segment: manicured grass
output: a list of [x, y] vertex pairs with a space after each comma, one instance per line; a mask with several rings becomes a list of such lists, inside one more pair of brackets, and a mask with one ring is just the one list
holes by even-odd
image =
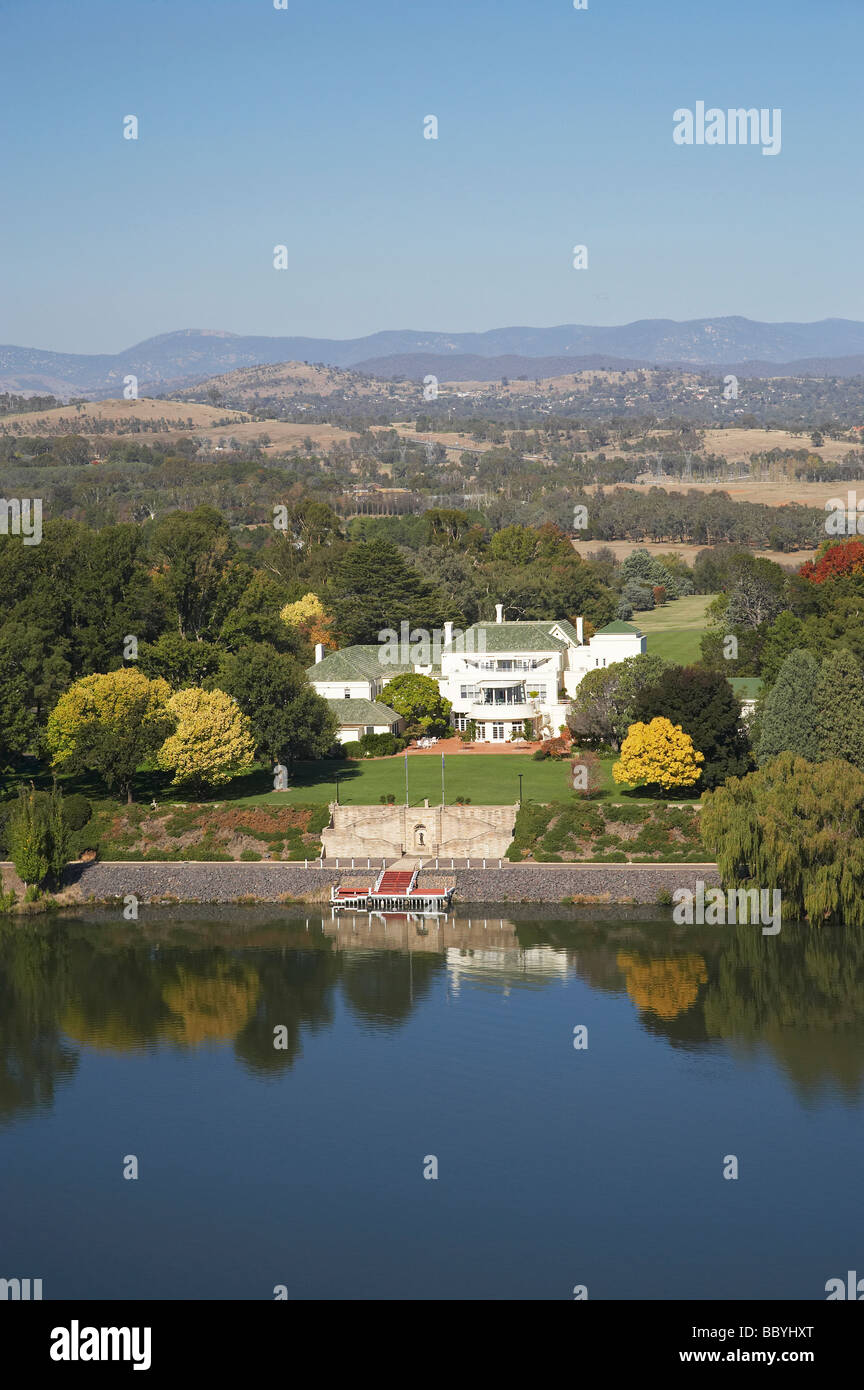
[[647, 638], [647, 651], [679, 664], [692, 664], [701, 658], [701, 638], [706, 629], [705, 610], [716, 595], [691, 595], [671, 602], [657, 609], [635, 613], [632, 622], [644, 632]]
[[[288, 791], [273, 792], [270, 768], [261, 768], [214, 791], [208, 801], [236, 806], [315, 804], [336, 800], [336, 772], [339, 774], [339, 802], [352, 805], [379, 804], [381, 795], [393, 794], [397, 805], [405, 803], [405, 757], [399, 756], [365, 760], [324, 760], [295, 766]], [[519, 776], [521, 772], [523, 800], [544, 803], [566, 800], [573, 794], [570, 782], [570, 759], [534, 761], [529, 754], [447, 754], [445, 766], [446, 803], [453, 804], [457, 796], [469, 797], [474, 805], [515, 804], [519, 798]], [[432, 806], [441, 803], [441, 759], [437, 755], [408, 756], [408, 792], [410, 805], [421, 805], [427, 797]], [[149, 805], [154, 798], [159, 806], [188, 802], [195, 799], [171, 786], [167, 774], [141, 772], [136, 778], [135, 800], [138, 805]], [[645, 800], [639, 793], [618, 787], [612, 776], [613, 755], [600, 759], [604, 790], [597, 801], [621, 804]], [[94, 802], [106, 800], [107, 792], [96, 777], [58, 778], [64, 794], [81, 793]], [[20, 783], [51, 786], [50, 771], [33, 763], [5, 781], [5, 796], [14, 795]]]
[[[400, 756], [363, 760], [326, 760], [294, 766], [288, 790], [275, 793], [270, 768], [261, 768], [213, 791], [207, 800], [235, 805], [272, 805], [326, 803], [336, 799], [336, 774], [339, 774], [339, 800], [346, 805], [378, 804], [382, 794], [394, 794], [397, 804], [405, 804], [405, 757]], [[513, 804], [519, 800], [519, 773], [523, 778], [523, 798], [547, 802], [569, 795], [569, 761], [534, 761], [530, 755], [457, 754], [446, 757], [445, 780], [446, 801], [451, 805], [459, 795], [470, 797], [473, 804]], [[433, 806], [441, 803], [441, 756], [413, 755], [408, 758], [408, 793], [410, 804], [420, 806], [427, 797]], [[169, 804], [193, 801], [192, 795], [171, 786], [167, 775], [142, 772], [136, 778], [134, 793], [137, 803]], [[5, 795], [14, 794], [21, 783], [45, 787], [51, 786], [50, 771], [33, 763], [5, 780]], [[106, 799], [106, 790], [97, 778], [86, 777], [57, 778], [63, 793], [78, 792], [99, 801]]]
[[[519, 773], [522, 777], [523, 798], [541, 801], [554, 800], [569, 794], [569, 761], [533, 761], [530, 755], [457, 754], [446, 757], [445, 765], [445, 798], [452, 805], [457, 796], [470, 797], [472, 804], [513, 804], [519, 800]], [[354, 805], [377, 804], [382, 794], [394, 794], [397, 804], [405, 804], [406, 791], [404, 755], [389, 758], [309, 764], [297, 769], [288, 792], [267, 794], [264, 800], [330, 801], [335, 799], [335, 773], [339, 773], [339, 799], [341, 803]], [[408, 756], [408, 798], [411, 805], [421, 805], [426, 798], [433, 806], [441, 803], [441, 759], [437, 756]]]

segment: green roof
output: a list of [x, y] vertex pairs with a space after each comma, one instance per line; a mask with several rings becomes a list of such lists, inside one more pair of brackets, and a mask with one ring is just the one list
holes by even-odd
[[400, 716], [385, 704], [364, 699], [353, 698], [351, 699], [328, 699], [327, 702], [339, 721], [340, 726], [368, 724], [379, 725], [383, 724], [391, 725], [399, 720]]
[[581, 644], [577, 630], [567, 619], [557, 621], [551, 626], [555, 626], [562, 630], [571, 640], [575, 644]]
[[412, 665], [402, 666], [381, 662], [380, 657], [385, 649], [383, 645], [353, 645], [337, 651], [327, 653], [321, 661], [308, 668], [307, 675], [311, 681], [333, 682], [346, 681], [369, 681], [375, 679], [389, 679], [398, 674], [412, 671]]
[[[569, 625], [565, 621], [527, 622], [481, 622], [474, 624], [461, 636], [456, 639], [446, 650], [471, 656], [481, 656], [486, 652], [560, 651], [566, 648], [567, 642], [552, 635], [552, 628], [557, 626], [566, 632]], [[577, 640], [575, 631], [571, 629], [573, 640]]]
[[643, 636], [642, 632], [636, 627], [620, 620], [616, 620], [608, 624], [596, 632], [596, 636], [615, 635], [628, 635]]
[[763, 684], [763, 680], [759, 677], [751, 676], [749, 677], [727, 677], [728, 682], [732, 687], [739, 699], [756, 699]]

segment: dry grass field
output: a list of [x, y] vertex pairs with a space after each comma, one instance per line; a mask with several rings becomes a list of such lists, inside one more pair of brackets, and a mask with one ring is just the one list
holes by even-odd
[[227, 417], [238, 423], [249, 421], [249, 416], [244, 413], [185, 402], [141, 397], [136, 400], [110, 400], [57, 407], [46, 411], [4, 416], [0, 421], [0, 430], [16, 435], [59, 434], [78, 434], [86, 436], [94, 434], [93, 425], [108, 422], [113, 425], [112, 434], [122, 435], [124, 423], [134, 421], [149, 421], [163, 419], [182, 422], [182, 429], [170, 432], [175, 433], [206, 428]]
[[[271, 439], [264, 452], [274, 454], [300, 448], [308, 437], [316, 448], [325, 449], [353, 437], [351, 432], [329, 424], [252, 420], [247, 413], [179, 400], [140, 398], [134, 401], [115, 400], [60, 407], [47, 411], [5, 416], [0, 421], [0, 431], [19, 436], [45, 434], [53, 436], [67, 434], [81, 435], [93, 442], [95, 451], [107, 447], [106, 440], [126, 442], [139, 441], [150, 444], [157, 440], [169, 442], [191, 434], [217, 447], [232, 438], [242, 442], [255, 441], [265, 434]], [[134, 421], [153, 421], [161, 419], [169, 422], [169, 428], [157, 431], [133, 431], [123, 427]], [[110, 431], [93, 427], [107, 423], [111, 426]]]
[[[844, 497], [848, 485], [837, 483], [796, 481], [782, 478], [761, 480], [739, 479], [702, 482], [665, 477], [634, 483], [618, 483], [614, 485], [646, 494], [652, 487], [659, 486], [671, 493], [692, 490], [705, 493], [721, 490], [735, 500], [762, 503], [776, 507], [793, 503], [823, 509], [828, 499], [839, 495]], [[596, 491], [596, 484], [584, 488], [588, 492]], [[611, 485], [603, 490], [610, 491]]]
[[704, 430], [704, 452], [720, 455], [731, 461], [749, 460], [753, 454], [773, 450], [806, 450], [814, 453], [828, 462], [839, 462], [855, 446], [844, 440], [826, 440], [816, 449], [811, 447], [809, 433], [795, 434], [782, 430], [736, 428], [710, 429]]
[[[618, 560], [622, 560], [636, 549], [644, 549], [653, 555], [674, 553], [681, 556], [687, 563], [692, 565], [694, 558], [706, 547], [698, 545], [626, 541], [572, 540], [573, 548], [583, 557], [603, 547], [612, 550]], [[796, 569], [807, 560], [815, 558], [815, 550], [801, 550], [793, 552], [783, 552], [767, 549], [752, 552], [775, 563]]]
[[[289, 398], [299, 395], [331, 396], [338, 393], [359, 396], [379, 395], [388, 384], [375, 381], [350, 370], [298, 362], [283, 363], [242, 368], [202, 381], [173, 393], [180, 400], [200, 396], [210, 389], [217, 390], [225, 399], [240, 394], [253, 406], [258, 399]], [[394, 386], [394, 394], [399, 394], [401, 389]]]

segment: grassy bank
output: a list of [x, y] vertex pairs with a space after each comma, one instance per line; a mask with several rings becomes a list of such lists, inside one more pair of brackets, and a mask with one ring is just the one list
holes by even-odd
[[515, 863], [530, 859], [540, 862], [564, 863], [586, 860], [599, 863], [622, 863], [703, 862], [707, 856], [699, 838], [698, 811], [694, 808], [657, 804], [602, 805], [593, 801], [571, 801], [547, 805], [525, 805], [519, 812], [508, 858]]

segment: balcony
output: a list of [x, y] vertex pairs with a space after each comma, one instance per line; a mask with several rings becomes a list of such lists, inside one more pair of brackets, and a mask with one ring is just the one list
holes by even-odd
[[476, 721], [524, 720], [537, 714], [541, 701], [524, 701], [509, 703], [490, 703], [473, 701], [463, 704], [460, 700], [454, 707], [454, 712]]

